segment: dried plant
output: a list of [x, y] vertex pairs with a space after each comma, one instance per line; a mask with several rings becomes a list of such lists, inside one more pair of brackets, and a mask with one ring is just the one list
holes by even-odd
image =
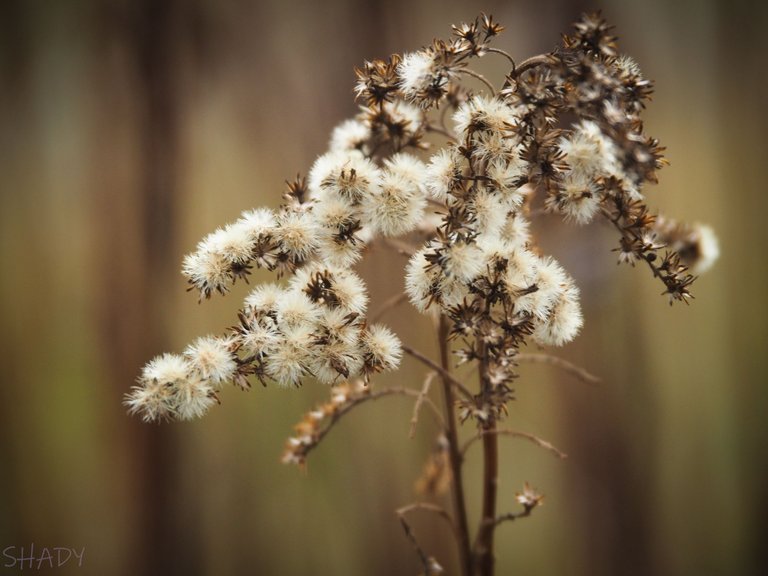
[[[307, 176], [291, 182], [280, 210], [256, 209], [204, 238], [183, 263], [184, 274], [201, 299], [228, 292], [234, 281], [247, 278], [254, 267], [274, 271], [282, 282], [257, 286], [246, 298], [235, 325], [222, 336], [199, 338], [180, 355], [165, 353], [147, 364], [125, 403], [146, 421], [198, 418], [213, 405], [226, 382], [246, 390], [254, 378], [265, 385], [298, 386], [308, 377], [330, 385], [330, 398], [307, 413], [286, 445], [283, 462], [301, 465], [339, 419], [360, 404], [395, 394], [414, 399], [412, 433], [421, 411], [428, 410], [438, 422], [439, 435], [417, 486], [426, 500], [396, 511], [427, 575], [442, 572], [439, 562], [422, 550], [406, 519], [416, 509], [435, 513], [451, 523], [462, 575], [494, 573], [494, 533], [500, 523], [530, 515], [543, 498], [527, 485], [517, 497], [521, 511], [497, 514], [498, 438], [505, 435], [529, 440], [563, 457], [551, 444], [530, 434], [502, 428], [520, 362], [547, 362], [585, 380], [595, 380], [585, 371], [547, 353], [522, 353], [523, 345], [560, 346], [574, 339], [582, 325], [578, 287], [553, 257], [541, 253], [528, 227], [532, 218], [548, 212], [580, 225], [603, 219], [618, 232], [618, 262], [644, 263], [661, 282], [670, 302], [689, 302], [692, 282], [717, 258], [717, 242], [709, 227], [684, 225], [652, 214], [645, 202], [644, 187], [665, 163], [658, 141], [644, 133], [641, 115], [653, 89], [633, 60], [620, 54], [610, 26], [597, 14], [584, 16], [554, 51], [519, 62], [491, 43], [503, 28], [488, 15], [455, 27], [449, 40], [436, 40], [417, 52], [364, 63], [356, 72], [360, 113], [333, 130], [328, 151], [317, 159]], [[367, 319], [367, 286], [352, 268], [377, 245], [409, 255], [402, 294], [396, 294], [374, 318]], [[433, 319], [441, 351], [435, 360], [407, 345], [376, 319], [405, 299]], [[483, 446], [483, 487], [481, 520], [474, 532], [469, 525], [462, 476], [463, 454], [477, 442]], [[378, 388], [375, 374], [396, 369], [404, 353], [416, 358], [431, 370], [421, 387]], [[485, 55], [506, 59], [509, 72], [498, 87], [469, 66]], [[450, 372], [455, 363], [477, 366], [476, 382], [465, 382]], [[460, 445], [458, 426], [471, 421], [478, 432]], [[442, 384], [442, 407], [429, 394], [435, 379]], [[450, 490], [452, 513], [433, 503]]]

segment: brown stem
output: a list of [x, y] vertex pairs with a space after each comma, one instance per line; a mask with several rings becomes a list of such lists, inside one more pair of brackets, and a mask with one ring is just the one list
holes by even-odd
[[303, 446], [301, 455], [303, 459], [320, 444], [325, 437], [335, 426], [341, 418], [358, 406], [369, 401], [374, 401], [380, 398], [390, 396], [403, 396], [415, 398], [417, 402], [429, 407], [439, 426], [444, 430], [446, 429], [446, 423], [442, 417], [441, 411], [429, 398], [424, 396], [420, 391], [405, 387], [392, 387], [371, 392], [350, 399], [347, 405], [341, 408], [335, 413], [324, 427], [315, 433], [311, 443]]
[[382, 318], [389, 311], [408, 299], [407, 293], [402, 292], [394, 295], [385, 301], [381, 306], [369, 319], [370, 323], [376, 322]]
[[449, 458], [452, 475], [452, 492], [454, 511], [458, 533], [458, 545], [462, 576], [471, 576], [472, 568], [472, 557], [462, 475], [462, 457], [460, 451], [454, 406], [453, 383], [449, 377], [450, 362], [448, 344], [449, 326], [446, 318], [442, 315], [439, 322], [438, 335], [440, 352], [441, 370], [439, 371], [442, 377], [445, 408], [446, 435], [449, 446]]
[[481, 74], [474, 71], [470, 69], [464, 68], [456, 70], [460, 73], [468, 75], [473, 77], [477, 79], [483, 83], [487, 86], [492, 96], [496, 96], [496, 91], [492, 83], [486, 78]]
[[[474, 549], [474, 557], [476, 572], [479, 576], [493, 576], [495, 563], [494, 550], [494, 538], [497, 502], [498, 480], [498, 435], [496, 431], [496, 419], [492, 413], [482, 427], [483, 457], [483, 491], [482, 514]], [[481, 343], [479, 370], [481, 393], [486, 397], [491, 391], [491, 385], [487, 377], [488, 360], [485, 348]]]
[[533, 509], [533, 507], [526, 507], [522, 512], [512, 513], [503, 514], [496, 519], [494, 524], [497, 526], [503, 522], [512, 521], [530, 516]]
[[450, 141], [454, 143], [456, 142], [455, 135], [442, 126], [438, 126], [431, 124], [426, 124], [425, 128], [427, 132], [433, 132], [441, 135], [445, 137]]
[[559, 368], [586, 383], [592, 384], [596, 384], [600, 383], [600, 379], [583, 368], [571, 362], [559, 357], [543, 353], [520, 353], [516, 356], [519, 363], [534, 363], [547, 364]]
[[404, 241], [400, 240], [396, 238], [382, 238], [381, 241], [385, 246], [394, 250], [399, 253], [410, 257], [416, 252], [416, 248]]
[[[437, 372], [441, 375], [444, 382], [454, 387], [468, 399], [473, 399], [473, 394], [461, 382], [452, 376], [449, 370], [450, 363], [447, 357], [445, 363], [438, 364], [417, 350], [407, 345], [402, 344], [402, 350], [406, 353]], [[447, 339], [446, 344], [447, 347]]]
[[508, 60], [512, 65], [514, 70], [516, 66], [515, 62], [511, 55], [507, 52], [501, 49], [490, 47], [486, 49], [490, 53], [494, 53], [499, 54], [503, 56], [508, 59]]
[[409, 513], [418, 510], [428, 511], [438, 515], [446, 521], [451, 528], [453, 534], [458, 540], [458, 534], [456, 529], [456, 525], [448, 512], [443, 508], [432, 503], [417, 502], [402, 507], [395, 511], [398, 516], [403, 517]]
[[410, 424], [409, 437], [412, 438], [415, 436], [416, 426], [417, 426], [420, 409], [424, 401], [428, 399], [427, 396], [432, 383], [437, 374], [436, 372], [430, 372], [427, 376], [417, 399], [414, 405], [412, 416]]
[[527, 70], [543, 64], [551, 63], [551, 57], [547, 54], [543, 54], [528, 58], [518, 65], [512, 72], [512, 76], [516, 77], [518, 76]]
[[507, 436], [525, 439], [551, 452], [561, 459], [567, 458], [567, 455], [549, 442], [529, 433], [514, 430], [498, 429], [491, 431], [481, 431], [475, 436], [469, 439], [463, 446], [461, 452], [464, 456], [470, 447], [488, 434], [494, 434], [498, 436]]

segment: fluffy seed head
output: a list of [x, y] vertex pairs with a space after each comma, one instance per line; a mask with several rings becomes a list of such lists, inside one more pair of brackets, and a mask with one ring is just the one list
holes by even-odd
[[215, 400], [210, 386], [201, 379], [185, 357], [174, 354], [164, 354], [153, 359], [144, 367], [138, 380], [139, 386], [134, 387], [126, 397], [125, 402], [131, 414], [141, 414], [143, 421], [148, 422], [176, 418], [184, 419], [202, 415]]
[[379, 193], [369, 196], [364, 205], [367, 222], [384, 236], [398, 236], [406, 233], [414, 229], [422, 217], [427, 203], [419, 180], [419, 171], [423, 172], [423, 164], [414, 158], [404, 155], [400, 156], [383, 171], [382, 184]]
[[308, 179], [309, 190], [313, 198], [322, 198], [327, 195], [335, 196], [353, 204], [359, 204], [366, 196], [376, 193], [380, 185], [380, 171], [372, 162], [363, 156], [360, 151], [347, 151], [330, 152], [318, 158], [309, 172]]
[[487, 236], [495, 236], [499, 234], [506, 221], [508, 209], [503, 200], [500, 194], [486, 189], [480, 189], [471, 200], [471, 208], [475, 216], [476, 230]]
[[348, 119], [343, 122], [334, 128], [329, 144], [329, 150], [332, 152], [355, 150], [359, 150], [371, 137], [370, 128], [367, 124], [357, 119]]
[[560, 149], [565, 155], [565, 159], [574, 174], [579, 174], [586, 178], [593, 178], [605, 175], [622, 176], [622, 171], [617, 160], [615, 144], [603, 134], [598, 125], [594, 122], [585, 120], [575, 125], [570, 138], [561, 138], [559, 145]]
[[424, 174], [424, 184], [428, 193], [434, 198], [439, 201], [445, 201], [455, 188], [461, 182], [462, 170], [461, 158], [453, 148], [444, 148], [431, 157]]
[[393, 370], [398, 367], [402, 354], [402, 346], [399, 339], [386, 327], [382, 325], [376, 324], [371, 326], [365, 331], [363, 339], [363, 345], [366, 369], [375, 372], [383, 370]]
[[200, 292], [201, 297], [209, 297], [213, 292], [226, 293], [232, 281], [231, 270], [231, 263], [220, 254], [212, 250], [207, 243], [201, 243], [197, 251], [184, 257], [182, 268], [182, 272], [192, 286]]
[[264, 239], [272, 233], [276, 225], [276, 219], [273, 211], [266, 208], [259, 208], [243, 212], [236, 224], [241, 226], [246, 229], [251, 237], [252, 241], [257, 242]]
[[433, 270], [428, 269], [429, 264], [426, 258], [427, 249], [423, 248], [411, 256], [406, 268], [405, 291], [414, 307], [420, 312], [425, 313], [430, 304], [438, 281], [437, 273]]
[[311, 211], [307, 210], [284, 210], [278, 217], [274, 235], [281, 249], [292, 258], [297, 261], [302, 261], [309, 257], [318, 247], [318, 241], [321, 231]]
[[482, 252], [475, 243], [461, 242], [455, 242], [445, 247], [441, 266], [447, 277], [454, 278], [463, 283], [468, 283], [475, 279], [479, 273], [483, 270], [483, 265]]
[[185, 349], [184, 354], [190, 365], [201, 377], [215, 385], [219, 385], [232, 379], [237, 367], [234, 357], [229, 348], [231, 343], [224, 339], [211, 336], [205, 336], [197, 339]]
[[312, 336], [312, 328], [307, 325], [300, 325], [283, 330], [284, 335], [273, 353], [269, 356], [268, 361], [265, 365], [265, 370], [268, 376], [281, 386], [296, 386], [307, 373], [306, 368], [311, 360]]
[[591, 221], [600, 208], [600, 199], [597, 187], [593, 181], [579, 172], [570, 172], [564, 177], [561, 187], [561, 194], [557, 196], [552, 196], [553, 202], [548, 201], [548, 206], [553, 206], [564, 215], [567, 221], [572, 221], [578, 224], [585, 224]]
[[465, 134], [469, 132], [495, 132], [501, 134], [509, 130], [517, 120], [512, 108], [503, 101], [494, 97], [490, 97], [483, 95], [476, 95], [460, 105], [453, 117], [458, 134]]
[[404, 55], [397, 69], [401, 91], [407, 99], [412, 99], [416, 98], [424, 92], [428, 91], [433, 80], [436, 64], [435, 59], [433, 54], [427, 51], [420, 51], [409, 53]]
[[523, 217], [520, 213], [509, 213], [504, 224], [500, 231], [500, 238], [509, 243], [512, 248], [525, 248], [528, 244], [530, 240], [530, 224], [528, 220]]
[[536, 289], [517, 298], [515, 302], [516, 310], [527, 313], [537, 318], [543, 319], [548, 316], [563, 290], [570, 280], [560, 265], [552, 257], [537, 260], [533, 285], [535, 285]]
[[317, 305], [301, 290], [292, 289], [284, 292], [277, 302], [275, 308], [278, 325], [281, 327], [293, 327], [301, 325], [311, 326], [316, 322], [320, 315], [320, 311]]
[[720, 253], [719, 243], [716, 235], [713, 229], [709, 226], [697, 223], [693, 225], [693, 233], [696, 246], [696, 258], [690, 268], [692, 273], [696, 275], [701, 274], [707, 271], [712, 267], [719, 257]]
[[217, 402], [217, 398], [213, 389], [207, 380], [195, 377], [193, 374], [191, 377], [178, 383], [174, 393], [175, 415], [180, 420], [188, 420], [201, 417]]
[[270, 317], [264, 317], [259, 320], [253, 321], [237, 335], [237, 342], [244, 354], [250, 356], [261, 358], [268, 356], [274, 352], [280, 340], [280, 335], [273, 322]]
[[266, 283], [258, 286], [252, 290], [244, 300], [244, 307], [247, 312], [269, 312], [275, 309], [277, 302], [284, 295], [284, 290], [280, 285], [273, 283]]
[[583, 319], [578, 297], [578, 290], [575, 286], [571, 285], [561, 292], [548, 317], [544, 320], [537, 323], [534, 328], [533, 339], [538, 343], [544, 345], [560, 346], [573, 340], [578, 333], [583, 324]]
[[353, 272], [344, 270], [340, 270], [334, 274], [333, 286], [332, 290], [338, 301], [339, 307], [348, 312], [360, 314], [365, 312], [368, 302], [368, 296], [365, 284], [361, 278]]

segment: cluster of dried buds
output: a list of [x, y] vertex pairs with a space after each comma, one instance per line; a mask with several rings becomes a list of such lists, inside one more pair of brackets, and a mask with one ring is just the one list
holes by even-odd
[[[653, 89], [632, 59], [619, 54], [615, 36], [599, 15], [585, 15], [551, 53], [516, 62], [508, 53], [491, 45], [503, 28], [485, 14], [471, 23], [454, 26], [450, 40], [437, 40], [413, 53], [367, 62], [356, 72], [360, 112], [333, 129], [327, 151], [316, 160], [305, 178], [292, 180], [279, 210], [255, 209], [204, 238], [183, 263], [183, 273], [201, 300], [226, 292], [255, 268], [276, 272], [276, 282], [256, 286], [246, 297], [234, 325], [222, 335], [199, 338], [181, 354], [163, 354], [149, 362], [124, 402], [147, 421], [198, 418], [218, 401], [219, 391], [227, 382], [246, 390], [252, 380], [294, 388], [308, 377], [332, 386], [330, 399], [309, 411], [286, 444], [282, 462], [300, 465], [342, 416], [362, 403], [391, 394], [415, 397], [413, 428], [421, 405], [428, 405], [441, 424], [437, 445], [417, 486], [425, 495], [437, 495], [451, 484], [456, 519], [435, 505], [420, 503], [397, 511], [428, 575], [443, 571], [439, 564], [420, 549], [404, 517], [409, 510], [426, 509], [446, 517], [455, 527], [464, 574], [493, 573], [493, 528], [500, 522], [529, 515], [543, 498], [527, 485], [516, 497], [523, 511], [495, 517], [496, 436], [503, 433], [528, 439], [563, 456], [555, 447], [529, 434], [496, 428], [506, 413], [523, 345], [560, 346], [576, 337], [583, 323], [577, 286], [553, 257], [542, 253], [530, 229], [531, 218], [546, 212], [580, 226], [601, 219], [619, 232], [619, 263], [644, 262], [661, 282], [671, 302], [688, 301], [695, 276], [710, 267], [719, 254], [716, 238], [707, 226], [683, 224], [651, 213], [645, 202], [644, 185], [656, 182], [656, 171], [665, 164], [659, 142], [645, 134], [641, 115]], [[403, 295], [419, 311], [437, 319], [442, 358], [439, 364], [401, 341], [387, 327], [367, 321], [368, 292], [353, 266], [375, 246], [394, 247], [411, 258], [404, 269]], [[471, 549], [460, 481], [463, 450], [458, 445], [455, 419], [476, 421], [486, 460], [483, 514], [475, 546]], [[371, 375], [396, 369], [406, 352], [434, 370], [422, 388], [370, 387]], [[506, 74], [497, 86], [470, 67], [474, 60], [491, 55], [506, 63]], [[474, 389], [452, 376], [447, 356], [451, 346], [459, 362], [478, 366], [478, 385]], [[444, 414], [428, 399], [429, 385], [434, 374], [442, 379], [446, 403]]]
[[[658, 142], [645, 134], [640, 116], [653, 89], [631, 58], [619, 55], [612, 31], [598, 15], [585, 16], [551, 53], [516, 63], [506, 52], [490, 45], [503, 28], [488, 15], [454, 28], [451, 40], [437, 40], [419, 51], [366, 63], [356, 71], [360, 113], [333, 129], [328, 150], [312, 165], [307, 178], [291, 182], [280, 210], [256, 209], [204, 238], [184, 262], [182, 271], [201, 299], [228, 292], [235, 281], [248, 277], [254, 267], [277, 272], [278, 282], [256, 287], [245, 299], [236, 324], [222, 336], [200, 338], [181, 355], [165, 354], [148, 363], [125, 403], [147, 420], [200, 417], [218, 399], [217, 392], [226, 381], [247, 389], [250, 378], [294, 387], [308, 377], [333, 385], [397, 367], [403, 350], [397, 337], [384, 326], [367, 323], [367, 286], [352, 269], [372, 244], [394, 242], [412, 255], [405, 271], [405, 293], [418, 311], [447, 317], [459, 362], [476, 362], [482, 367], [478, 394], [463, 397], [460, 416], [475, 419], [482, 425], [501, 417], [510, 398], [519, 348], [528, 342], [557, 347], [574, 339], [582, 324], [578, 290], [570, 276], [551, 256], [542, 254], [530, 232], [530, 218], [543, 211], [561, 215], [565, 221], [584, 225], [600, 217], [619, 230], [619, 262], [645, 262], [664, 285], [671, 301], [687, 301], [694, 276], [717, 258], [717, 244], [709, 227], [685, 225], [650, 214], [642, 190], [664, 163]], [[508, 73], [498, 87], [469, 67], [474, 60], [491, 54], [508, 62]]]
[[371, 388], [359, 379], [353, 382], [334, 386], [329, 400], [316, 406], [310, 411], [306, 413], [304, 417], [294, 428], [295, 433], [286, 443], [281, 462], [288, 464], [304, 465], [309, 452], [315, 448], [337, 420], [359, 403], [371, 398]]

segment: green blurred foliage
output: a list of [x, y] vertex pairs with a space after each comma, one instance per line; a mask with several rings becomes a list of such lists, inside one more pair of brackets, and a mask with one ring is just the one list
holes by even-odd
[[[498, 42], [518, 58], [549, 50], [580, 11], [599, 7], [618, 30], [622, 46], [658, 84], [646, 128], [666, 145], [671, 162], [649, 202], [671, 216], [711, 223], [721, 236], [722, 261], [696, 285], [694, 304], [669, 308], [647, 273], [614, 266], [613, 236], [608, 229], [538, 226], [544, 248], [561, 259], [582, 286], [586, 323], [583, 335], [562, 354], [603, 377], [599, 387], [586, 387], [543, 366], [524, 367], [509, 425], [547, 437], [571, 456], [562, 462], [527, 444], [503, 440], [501, 509], [514, 507], [514, 493], [526, 480], [547, 494], [546, 505], [531, 518], [499, 529], [498, 574], [691, 575], [762, 573], [764, 537], [768, 530], [767, 329], [765, 191], [766, 9], [758, 2], [683, 1], [527, 2], [336, 0], [324, 2], [103, 0], [5, 0], [0, 8], [0, 355], [0, 545], [86, 546], [85, 566], [73, 574], [415, 574], [418, 564], [392, 510], [414, 499], [413, 484], [435, 437], [432, 424], [423, 418], [416, 439], [407, 438], [411, 404], [395, 397], [361, 408], [343, 421], [312, 456], [306, 473], [278, 464], [282, 443], [304, 411], [328, 392], [324, 389], [228, 391], [219, 407], [200, 422], [148, 427], [126, 416], [120, 402], [144, 362], [163, 350], [178, 350], [193, 337], [229, 326], [245, 289], [199, 306], [177, 273], [181, 258], [206, 233], [251, 206], [279, 204], [283, 180], [308, 169], [335, 124], [354, 113], [352, 68], [363, 60], [417, 48], [484, 9], [508, 27]], [[377, 303], [399, 290], [403, 260], [392, 256], [384, 265], [362, 264]], [[427, 517], [413, 521], [419, 537], [449, 568], [455, 565], [444, 526]], [[429, 324], [404, 306], [387, 320], [394, 329], [431, 352]], [[465, 467], [474, 523], [479, 505], [479, 454], [472, 453]], [[420, 384], [422, 370], [408, 361], [389, 382]], [[479, 67], [499, 79], [504, 62], [490, 60]]]

